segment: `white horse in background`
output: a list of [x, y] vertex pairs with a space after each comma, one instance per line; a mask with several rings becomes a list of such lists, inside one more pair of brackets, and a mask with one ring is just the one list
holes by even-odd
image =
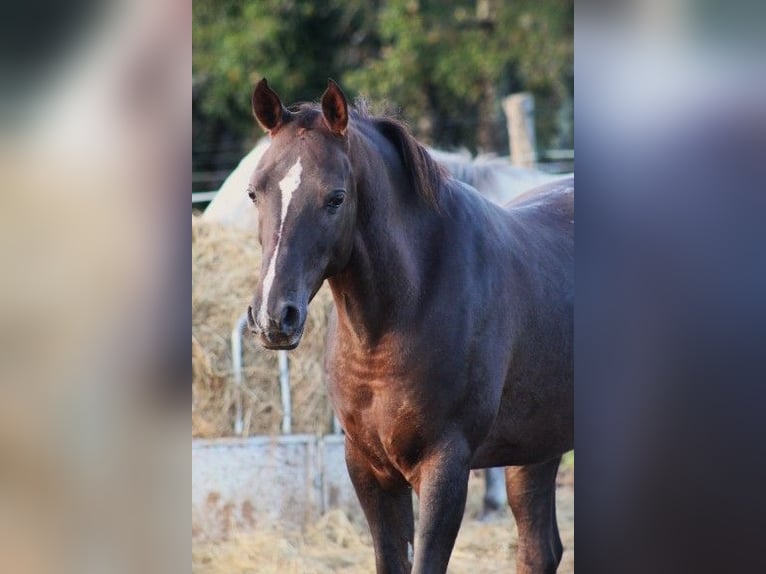
[[571, 176], [573, 174], [551, 174], [539, 170], [517, 167], [512, 164], [509, 157], [500, 157], [492, 155], [482, 155], [472, 158], [468, 151], [453, 153], [429, 148], [429, 152], [436, 161], [446, 168], [452, 177], [473, 187], [488, 199], [500, 205], [504, 205], [519, 195], [533, 188], [555, 180]]
[[227, 177], [201, 216], [203, 221], [217, 222], [227, 224], [245, 230], [257, 230], [258, 221], [257, 212], [247, 194], [247, 190], [250, 179], [261, 157], [270, 144], [269, 137], [262, 137], [248, 154], [243, 157], [238, 165]]

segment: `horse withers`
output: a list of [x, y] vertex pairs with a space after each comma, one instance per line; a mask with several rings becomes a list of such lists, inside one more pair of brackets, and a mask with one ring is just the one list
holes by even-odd
[[[463, 515], [470, 469], [505, 465], [508, 500], [518, 528], [517, 572], [554, 572], [563, 553], [555, 518], [555, 477], [561, 455], [573, 447], [573, 178], [536, 188], [502, 209], [447, 175], [398, 121], [350, 108], [340, 88], [331, 80], [319, 106], [305, 103], [288, 109], [263, 79], [252, 96], [253, 114], [273, 140], [250, 179], [249, 194], [258, 207], [262, 268], [247, 322], [267, 349], [292, 349], [300, 343], [310, 300], [327, 279], [337, 307], [337, 322], [328, 340], [327, 365], [331, 401], [344, 430], [347, 468], [372, 533], [378, 572], [445, 572]], [[419, 522], [414, 528], [411, 489], [419, 495]]]

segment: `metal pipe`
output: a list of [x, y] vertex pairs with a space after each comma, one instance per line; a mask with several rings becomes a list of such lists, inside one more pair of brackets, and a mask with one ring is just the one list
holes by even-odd
[[[242, 367], [242, 334], [247, 324], [247, 311], [240, 316], [231, 334], [231, 346], [233, 373], [235, 383], [238, 391], [235, 400], [235, 413], [234, 430], [235, 434], [241, 436], [243, 432], [243, 408]], [[289, 367], [287, 351], [278, 351], [280, 390], [283, 414], [281, 427], [284, 434], [289, 434], [291, 430], [291, 405]]]
[[231, 350], [232, 356], [233, 374], [237, 392], [235, 399], [235, 412], [234, 431], [236, 435], [241, 436], [243, 433], [243, 399], [242, 376], [242, 333], [247, 324], [247, 311], [241, 315], [231, 333]]
[[280, 387], [283, 413], [282, 424], [282, 432], [286, 434], [291, 433], [291, 402], [289, 380], [289, 373], [288, 356], [287, 351], [282, 350], [278, 352], [280, 376]]

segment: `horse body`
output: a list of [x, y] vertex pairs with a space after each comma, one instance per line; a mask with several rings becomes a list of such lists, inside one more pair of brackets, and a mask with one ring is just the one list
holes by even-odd
[[[268, 348], [292, 348], [300, 338], [305, 306], [324, 278], [330, 281], [338, 316], [329, 340], [327, 358], [331, 400], [346, 433], [347, 467], [373, 534], [378, 572], [409, 572], [413, 545], [412, 572], [445, 572], [463, 514], [469, 468], [524, 464], [506, 471], [509, 501], [519, 528], [518, 572], [554, 571], [561, 555], [553, 498], [555, 473], [560, 455], [572, 447], [573, 179], [551, 184], [516, 199], [506, 210], [487, 201], [473, 189], [443, 175], [428, 154], [395, 122], [370, 121], [358, 115], [350, 126], [344, 97], [333, 83], [323, 97], [321, 114], [314, 109], [288, 113], [263, 82], [254, 95], [256, 118], [285, 144], [281, 154], [268, 155], [254, 177], [254, 189], [274, 188], [276, 178], [283, 191], [279, 204], [265, 191], [261, 212], [280, 215], [278, 223], [260, 215], [266, 272], [250, 313], [250, 324]], [[305, 232], [318, 234], [333, 221], [331, 239], [298, 237], [295, 232], [318, 200], [313, 196], [329, 198], [322, 216]], [[291, 183], [287, 200], [284, 192], [297, 166], [319, 180], [297, 200]], [[414, 531], [410, 487], [420, 495], [420, 522]], [[292, 221], [285, 202], [301, 201]], [[310, 254], [319, 270], [307, 269]]]
[[[416, 474], [418, 457], [392, 453], [392, 445], [411, 454], [439, 441], [445, 422], [463, 424], [461, 431], [473, 453], [472, 468], [539, 462], [572, 448], [571, 382], [572, 278], [572, 241], [572, 220], [571, 181], [543, 188], [507, 211], [495, 207], [477, 194], [454, 182], [447, 183], [452, 189], [441, 197], [439, 214], [422, 204], [413, 208], [425, 212], [410, 222], [375, 209], [386, 229], [364, 224], [358, 231], [357, 247], [345, 272], [329, 280], [338, 306], [338, 330], [328, 356], [332, 400], [349, 439], [359, 441], [379, 461], [390, 460], [394, 470], [409, 478]], [[394, 245], [389, 253], [377, 248], [384, 233]], [[378, 197], [378, 191], [368, 182], [360, 197]], [[392, 212], [412, 215], [413, 207], [404, 210], [393, 207]], [[460, 416], [437, 416], [433, 413], [456, 413]], [[548, 263], [540, 274], [541, 258]], [[418, 264], [407, 265], [414, 256]], [[396, 282], [382, 278], [393, 275]]]

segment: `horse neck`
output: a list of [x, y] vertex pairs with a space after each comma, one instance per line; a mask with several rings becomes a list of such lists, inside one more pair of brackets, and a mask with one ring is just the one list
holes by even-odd
[[425, 281], [422, 267], [423, 255], [439, 248], [433, 243], [434, 231], [440, 224], [433, 208], [425, 203], [410, 186], [397, 152], [385, 138], [374, 133], [352, 132], [350, 157], [356, 180], [357, 202], [357, 222], [352, 253], [348, 264], [344, 270], [329, 280], [337, 308], [340, 327], [352, 330], [358, 340], [367, 345], [373, 345], [387, 333], [398, 326], [409, 322], [421, 307]]

